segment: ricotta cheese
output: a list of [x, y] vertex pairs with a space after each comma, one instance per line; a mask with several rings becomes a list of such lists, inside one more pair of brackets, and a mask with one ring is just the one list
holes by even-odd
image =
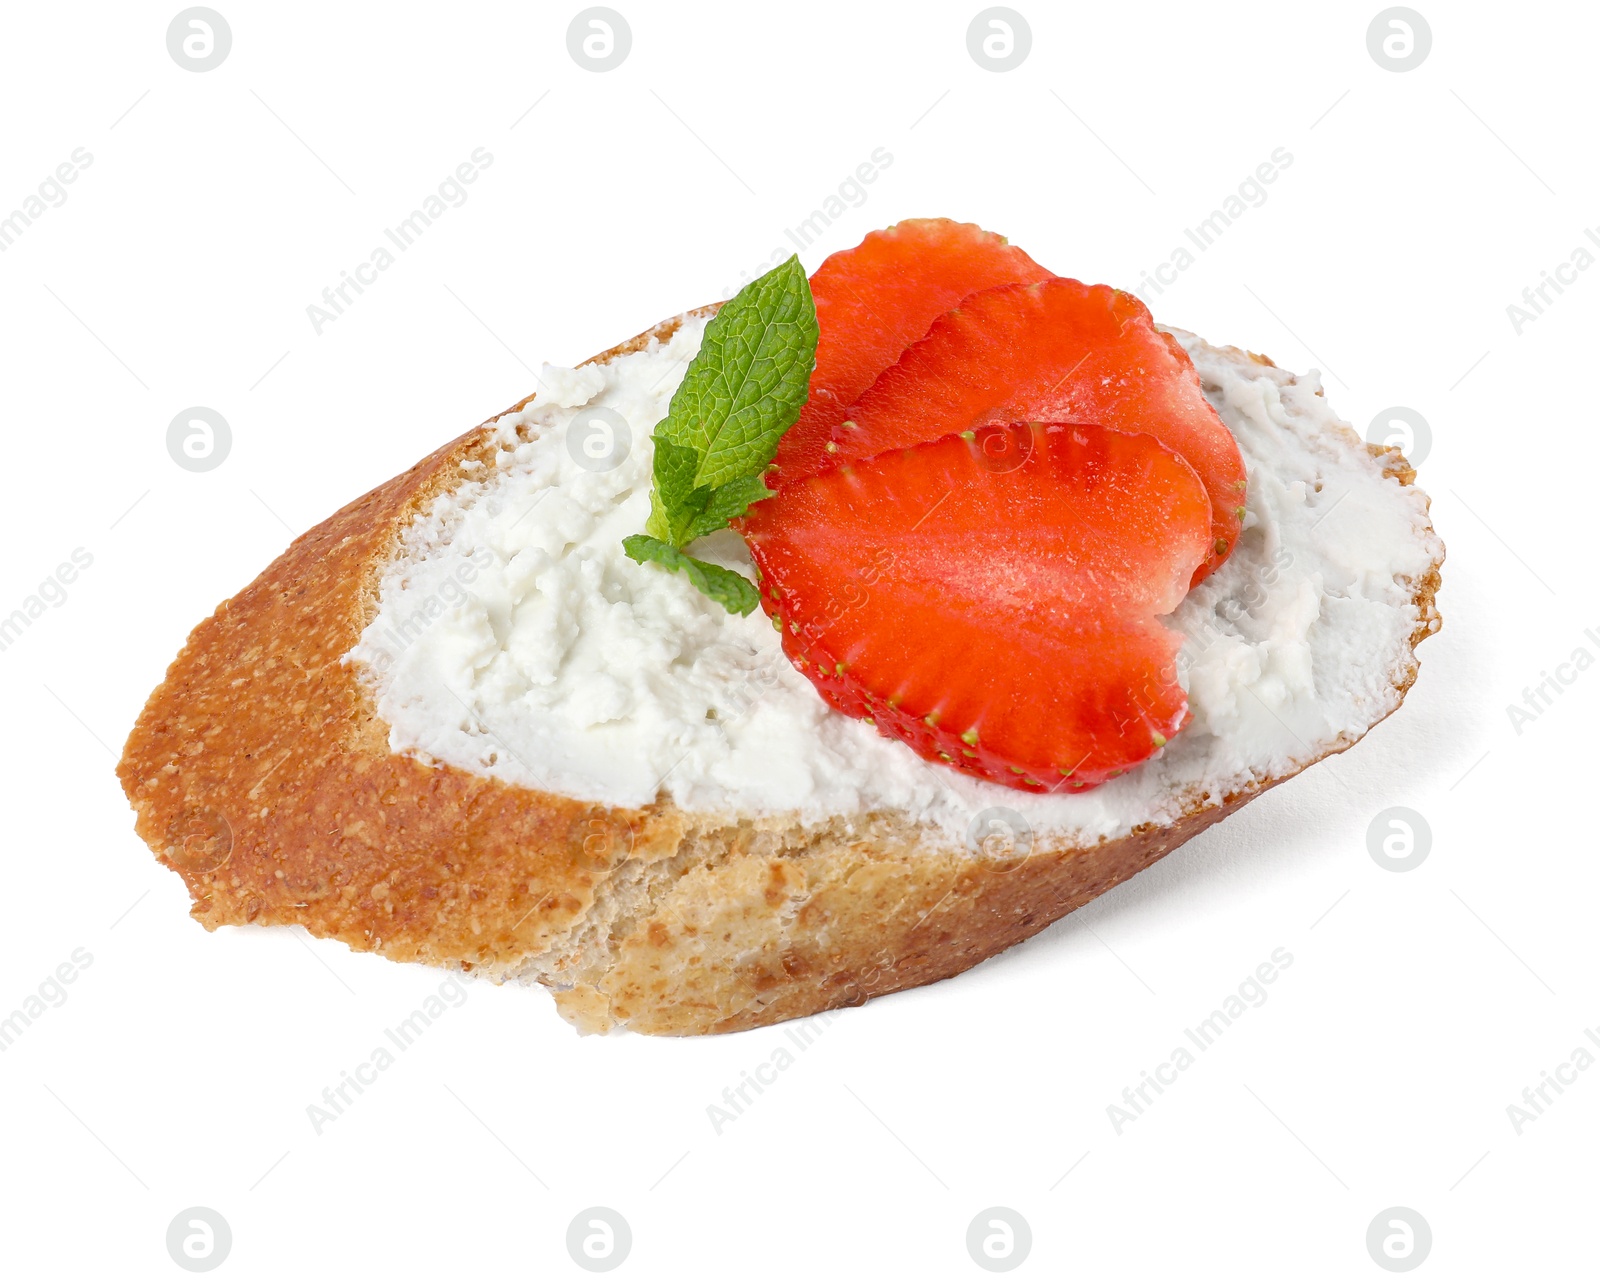
[[[1178, 664], [1194, 718], [1153, 760], [1088, 793], [1037, 795], [967, 778], [832, 710], [788, 661], [766, 616], [733, 617], [674, 574], [626, 558], [621, 539], [643, 529], [650, 505], [651, 435], [698, 346], [705, 321], [688, 317], [668, 341], [595, 367], [543, 369], [535, 401], [496, 422], [493, 464], [464, 466], [461, 481], [411, 524], [382, 573], [379, 610], [346, 660], [362, 664], [394, 751], [578, 799], [635, 808], [665, 796], [683, 810], [790, 818], [804, 823], [891, 809], [963, 839], [974, 815], [995, 805], [1019, 812], [1040, 836], [1087, 842], [1176, 817], [1199, 797], [1222, 797], [1361, 735], [1399, 702], [1395, 681], [1410, 665], [1415, 587], [1441, 553], [1421, 491], [1389, 478], [1322, 398], [1316, 374], [1297, 376], [1174, 330], [1200, 372], [1206, 395], [1238, 441], [1249, 475], [1244, 531], [1231, 558], [1186, 598], [1168, 621], [1186, 635]], [[752, 575], [743, 541], [728, 531], [696, 544], [696, 555]], [[599, 458], [591, 447], [596, 418], [607, 425]]]

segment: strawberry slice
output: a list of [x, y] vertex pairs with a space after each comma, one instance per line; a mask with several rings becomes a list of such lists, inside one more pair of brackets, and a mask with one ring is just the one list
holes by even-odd
[[779, 470], [769, 476], [768, 485], [781, 486], [821, 470], [834, 426], [882, 371], [894, 363], [909, 344], [925, 335], [932, 321], [972, 293], [999, 285], [1048, 279], [1052, 274], [1003, 238], [974, 225], [944, 219], [911, 219], [868, 234], [859, 246], [829, 256], [810, 279], [820, 332], [809, 399], [796, 424], [783, 435], [775, 461]]
[[767, 518], [747, 536], [760, 574], [763, 607], [779, 627], [788, 656], [833, 706], [912, 746], [920, 755], [990, 781], [1040, 791], [1090, 788], [1154, 754], [1189, 719], [1174, 663], [1182, 637], [1157, 621], [1183, 600], [1191, 576], [1211, 547], [1211, 506], [1192, 466], [1153, 437], [1084, 425], [1013, 424], [984, 427], [838, 467], [789, 486], [763, 503]]
[[1174, 339], [1156, 329], [1144, 304], [1126, 292], [1054, 277], [1048, 281], [993, 289], [969, 298], [939, 320], [866, 390], [834, 432], [836, 459], [864, 458], [991, 422], [1026, 420], [1091, 422], [1125, 431], [1148, 433], [1186, 458], [1204, 482], [1211, 505], [1212, 545], [1193, 581], [1198, 582], [1226, 559], [1237, 540], [1244, 509], [1245, 469], [1235, 440], [1205, 398], [1191, 360]]

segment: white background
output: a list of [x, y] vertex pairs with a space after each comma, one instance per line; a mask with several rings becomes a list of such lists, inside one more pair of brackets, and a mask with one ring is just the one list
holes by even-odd
[[[992, 1204], [1024, 1214], [1035, 1242], [1020, 1275], [1380, 1275], [1364, 1244], [1373, 1215], [1394, 1204], [1420, 1211], [1435, 1236], [1423, 1275], [1554, 1275], [1590, 1270], [1600, 1069], [1588, 1070], [1518, 1135], [1505, 1109], [1600, 1025], [1594, 934], [1593, 739], [1600, 673], [1587, 672], [1518, 734], [1505, 708], [1600, 628], [1593, 586], [1594, 358], [1600, 270], [1587, 272], [1518, 336], [1505, 310], [1600, 222], [1594, 152], [1596, 15], [1573, 6], [1424, 6], [1434, 48], [1416, 71], [1382, 70], [1365, 47], [1377, 4], [1022, 6], [1034, 48], [1016, 71], [984, 71], [965, 47], [976, 5], [617, 3], [632, 26], [631, 56], [604, 75], [577, 66], [564, 36], [578, 5], [325, 6], [218, 2], [234, 34], [228, 60], [200, 75], [175, 65], [164, 39], [177, 5], [10, 6], [0, 53], [0, 214], [18, 205], [78, 146], [94, 161], [0, 257], [0, 402], [8, 457], [0, 613], [10, 612], [79, 546], [94, 563], [0, 659], [6, 828], [0, 1014], [18, 1006], [78, 947], [94, 961], [0, 1057], [0, 1252], [8, 1275], [177, 1275], [164, 1236], [178, 1210], [203, 1204], [227, 1217], [235, 1242], [220, 1274], [579, 1275], [563, 1240], [579, 1209], [615, 1207], [635, 1235], [622, 1275], [981, 1275], [964, 1247], [967, 1223]], [[305, 1110], [437, 986], [440, 976], [278, 930], [201, 930], [180, 882], [138, 842], [112, 769], [124, 735], [191, 627], [330, 511], [529, 391], [540, 362], [571, 363], [740, 283], [877, 147], [893, 164], [802, 258], [807, 266], [899, 217], [946, 214], [1002, 231], [1058, 272], [1132, 287], [1278, 146], [1294, 164], [1155, 304], [1157, 318], [1324, 373], [1332, 403], [1361, 430], [1387, 405], [1414, 407], [1433, 428], [1420, 476], [1449, 549], [1439, 634], [1404, 709], [1355, 750], [1287, 785], [1036, 939], [955, 980], [845, 1012], [720, 1135], [706, 1108], [787, 1041], [783, 1028], [691, 1041], [576, 1037], [542, 992], [479, 985], [320, 1137]], [[1241, 1021], [1119, 1136], [1106, 1110], [1278, 946], [1294, 963]], [[439, 222], [319, 337], [305, 311], [478, 146], [494, 163]], [[166, 454], [167, 423], [189, 405], [212, 406], [232, 424], [233, 452], [215, 472], [189, 474]], [[1434, 841], [1423, 866], [1397, 875], [1368, 857], [1367, 825], [1392, 804], [1424, 814]]]

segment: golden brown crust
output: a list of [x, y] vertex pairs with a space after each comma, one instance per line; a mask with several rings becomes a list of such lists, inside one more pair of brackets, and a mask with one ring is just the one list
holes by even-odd
[[1085, 849], [1049, 849], [1012, 862], [987, 862], [929, 840], [904, 822], [884, 821], [855, 837], [840, 835], [795, 851], [751, 833], [742, 854], [696, 862], [686, 874], [671, 879], [643, 927], [631, 927], [596, 974], [555, 996], [572, 1021], [599, 1029], [618, 1021], [645, 1033], [678, 1034], [741, 1030], [835, 1008], [954, 976], [1026, 938], [1143, 869], [1260, 793], [1258, 789], [1192, 813], [1171, 826], [1153, 827]]
[[[459, 482], [461, 461], [489, 455], [490, 423], [481, 425], [339, 511], [296, 541], [251, 584], [196, 628], [134, 725], [117, 769], [144, 841], [185, 880], [201, 924], [289, 924], [389, 957], [541, 981], [553, 989], [562, 1012], [586, 1031], [622, 1024], [652, 1034], [691, 1034], [757, 1027], [952, 976], [1029, 936], [1153, 862], [1293, 772], [1162, 825], [1085, 849], [1043, 842], [1014, 865], [977, 859], [895, 814], [806, 828], [780, 822], [725, 822], [679, 811], [667, 800], [639, 811], [607, 809], [395, 755], [356, 668], [342, 662], [376, 609], [378, 575], [406, 525], [438, 494]], [[1417, 642], [1437, 629], [1438, 565], [1417, 589]], [[671, 336], [678, 317], [594, 358], [601, 363]], [[1385, 470], [1407, 484], [1415, 472], [1392, 450]], [[1402, 697], [1415, 675], [1414, 661], [1397, 682]]]
[[[138, 717], [117, 769], [144, 841], [185, 879], [201, 924], [300, 923], [310, 932], [400, 960], [506, 966], [542, 948], [584, 910], [599, 861], [584, 852], [590, 805], [527, 792], [452, 768], [433, 768], [387, 751], [386, 733], [354, 668], [342, 663], [376, 606], [378, 573], [401, 531], [435, 495], [458, 482], [461, 461], [488, 455], [492, 418], [345, 507], [297, 540], [251, 584], [197, 627]], [[682, 322], [678, 316], [594, 358], [601, 363], [670, 337]], [[624, 826], [647, 826], [643, 816], [627, 815]]]

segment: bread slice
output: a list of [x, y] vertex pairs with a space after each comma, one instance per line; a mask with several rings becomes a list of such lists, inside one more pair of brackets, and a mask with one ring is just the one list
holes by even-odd
[[[380, 608], [387, 569], [404, 551], [407, 532], [468, 477], [506, 467], [506, 416], [473, 429], [302, 535], [257, 579], [198, 626], [137, 719], [118, 768], [141, 837], [186, 883], [203, 926], [289, 924], [387, 957], [542, 983], [580, 1030], [694, 1035], [763, 1026], [950, 977], [1019, 942], [1144, 868], [1270, 788], [1353, 742], [1398, 706], [1418, 673], [1414, 647], [1441, 625], [1435, 602], [1443, 551], [1417, 495], [1408, 570], [1391, 585], [1404, 625], [1392, 650], [1364, 655], [1377, 668], [1340, 718], [1287, 755], [1269, 754], [1211, 777], [1152, 772], [1139, 785], [1161, 791], [1125, 829], [1038, 825], [1026, 854], [999, 855], [925, 815], [891, 808], [814, 815], [680, 804], [666, 790], [642, 805], [616, 805], [533, 788], [486, 769], [391, 749], [391, 726], [377, 714], [381, 685], [353, 655]], [[1314, 386], [1259, 357], [1177, 336], [1216, 367], [1248, 373], [1230, 386], [1263, 398], [1266, 430], [1297, 430], [1309, 452], [1366, 486], [1411, 486], [1415, 473], [1398, 451], [1367, 446], [1330, 415], [1305, 414]], [[585, 363], [603, 366], [658, 349], [686, 324], [702, 324], [714, 306], [671, 319]], [[1003, 807], [1039, 799], [977, 782]], [[1296, 502], [1322, 484], [1293, 481]], [[1249, 602], [1217, 615], [1247, 615]]]

